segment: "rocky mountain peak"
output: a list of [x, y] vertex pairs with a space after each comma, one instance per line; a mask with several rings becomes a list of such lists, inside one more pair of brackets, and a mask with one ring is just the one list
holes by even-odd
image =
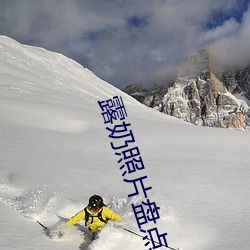
[[190, 57], [189, 57], [178, 67], [177, 72], [177, 77], [193, 77], [197, 75], [207, 74], [205, 73], [210, 70], [210, 65], [209, 54], [207, 50], [206, 49], [202, 49]]
[[210, 57], [208, 50], [203, 49], [189, 57], [178, 67], [176, 79], [171, 86], [167, 86], [155, 87], [148, 91], [142, 90], [138, 98], [138, 91], [129, 93], [138, 100], [148, 106], [156, 109], [168, 115], [171, 115], [197, 125], [216, 127], [244, 129], [250, 129], [250, 111], [249, 107], [245, 101], [237, 98], [232, 94], [239, 93], [247, 95], [250, 82], [249, 71], [245, 69], [237, 72], [233, 71], [224, 73], [216, 74], [212, 69]]

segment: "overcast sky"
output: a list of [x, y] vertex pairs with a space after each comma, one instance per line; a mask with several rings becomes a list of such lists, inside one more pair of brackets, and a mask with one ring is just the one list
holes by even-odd
[[147, 86], [166, 77], [167, 72], [185, 58], [201, 48], [211, 46], [219, 59], [226, 63], [250, 63], [250, 15], [249, 0], [0, 0], [0, 34], [9, 36], [22, 43], [44, 47], [50, 50], [60, 52], [74, 59], [103, 79], [120, 88], [132, 83], [141, 83]]

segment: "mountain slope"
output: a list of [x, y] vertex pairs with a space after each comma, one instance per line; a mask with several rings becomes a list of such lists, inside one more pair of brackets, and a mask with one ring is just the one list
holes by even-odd
[[[140, 233], [130, 204], [140, 204], [144, 197], [141, 191], [139, 195], [132, 197], [127, 196], [134, 192], [133, 186], [123, 181], [123, 172], [117, 162], [119, 158], [111, 148], [111, 139], [104, 123], [98, 101], [110, 99], [117, 95], [122, 96], [127, 113], [126, 122], [130, 123], [135, 139], [133, 146], [139, 146], [145, 169], [125, 175], [129, 179], [147, 176], [146, 185], [152, 186], [152, 190], [148, 191], [149, 201], [155, 201], [160, 208], [160, 218], [156, 224], [161, 234], [167, 232], [167, 241], [170, 246], [181, 247], [186, 250], [208, 250], [217, 248], [221, 250], [236, 249], [247, 250], [249, 246], [249, 193], [249, 133], [238, 131], [206, 128], [194, 126], [146, 107], [124, 93], [98, 78], [91, 72], [64, 56], [39, 48], [24, 46], [9, 38], [0, 36], [0, 43], [0, 181], [0, 210], [2, 214], [0, 246], [5, 249], [89, 249], [93, 250], [116, 249], [145, 249], [144, 240], [108, 225], [102, 232], [98, 240], [91, 245], [78, 227], [74, 227], [63, 240], [51, 240], [44, 235], [36, 220], [40, 220], [50, 227], [58, 221], [58, 215], [68, 218], [85, 206], [90, 195], [97, 193], [102, 195], [107, 205], [123, 216], [122, 226]], [[19, 238], [8, 240], [11, 235]]]

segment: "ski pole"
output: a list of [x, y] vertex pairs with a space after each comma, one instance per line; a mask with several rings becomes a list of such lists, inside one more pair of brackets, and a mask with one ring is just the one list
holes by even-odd
[[[179, 248], [177, 249], [171, 247], [167, 245], [159, 243], [159, 242], [152, 240], [147, 237], [146, 239], [148, 239], [148, 240], [163, 246], [172, 250], [179, 250]], [[138, 236], [142, 238], [143, 238], [145, 237], [141, 235], [126, 228], [121, 227], [122, 229], [130, 233]]]
[[46, 232], [48, 229], [47, 227], [42, 224], [42, 223], [37, 220], [37, 223], [43, 227]]

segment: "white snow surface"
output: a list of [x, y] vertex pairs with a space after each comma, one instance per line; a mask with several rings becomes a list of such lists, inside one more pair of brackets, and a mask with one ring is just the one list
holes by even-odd
[[[69, 218], [85, 206], [92, 194], [102, 195], [106, 204], [122, 216], [123, 220], [120, 224], [124, 227], [140, 233], [130, 204], [140, 204], [145, 199], [139, 187], [140, 194], [129, 198], [128, 195], [134, 192], [133, 184], [124, 182], [117, 155], [110, 145], [112, 141], [104, 123], [98, 102], [112, 98], [117, 95], [122, 97], [128, 115], [125, 121], [130, 123], [135, 139], [133, 146], [138, 146], [146, 169], [125, 175], [128, 180], [146, 175], [145, 185], [153, 188], [147, 192], [149, 199], [160, 207], [160, 217], [156, 225], [160, 233], [168, 233], [166, 238], [169, 246], [186, 250], [250, 250], [250, 156], [249, 152], [250, 136], [249, 132], [194, 126], [163, 114], [142, 105], [124, 93], [100, 79], [87, 69], [62, 55], [39, 48], [22, 45], [7, 37], [0, 35], [0, 206], [1, 218], [0, 249], [37, 249], [140, 250], [149, 249], [150, 245], [145, 247], [142, 239], [110, 224], [103, 229], [98, 239], [91, 243], [83, 233], [86, 229], [83, 222], [66, 230], [65, 235], [62, 239], [48, 237], [36, 221], [37, 219], [52, 229], [65, 223], [58, 216]], [[155, 227], [152, 222], [148, 226]]]

